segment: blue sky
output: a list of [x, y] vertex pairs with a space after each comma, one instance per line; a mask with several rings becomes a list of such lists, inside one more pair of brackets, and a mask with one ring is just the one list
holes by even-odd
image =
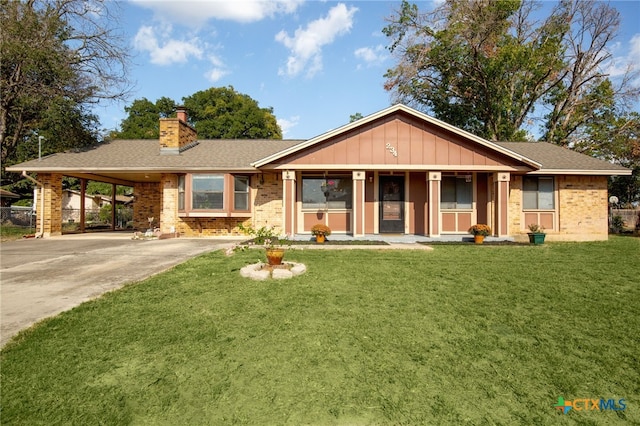
[[[123, 108], [135, 99], [146, 98], [153, 102], [164, 95], [180, 103], [182, 98], [210, 87], [230, 86], [258, 101], [261, 107], [272, 107], [286, 139], [308, 139], [349, 122], [349, 116], [358, 112], [365, 115], [387, 108], [391, 103], [390, 93], [384, 90], [384, 72], [395, 64], [385, 47], [388, 41], [381, 31], [386, 24], [385, 20], [399, 5], [400, 1], [360, 1], [242, 0], [183, 1], [175, 0], [132, 0], [121, 3], [123, 32], [133, 58], [131, 74], [135, 87], [130, 101], [96, 109], [104, 129], [116, 129], [126, 114]], [[620, 36], [612, 48], [616, 62], [610, 67], [614, 74], [629, 62], [640, 67], [640, 0], [609, 2], [621, 12], [622, 23]], [[416, 1], [422, 11], [432, 7], [437, 1]]]

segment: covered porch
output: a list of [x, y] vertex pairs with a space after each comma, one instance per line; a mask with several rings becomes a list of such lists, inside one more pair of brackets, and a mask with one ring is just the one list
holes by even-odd
[[476, 171], [434, 171], [352, 170], [329, 172], [299, 171], [283, 171], [283, 193], [284, 231], [291, 235], [309, 235], [314, 224], [321, 223], [330, 227], [334, 238], [338, 235], [360, 238], [368, 235], [379, 236], [420, 236], [436, 240], [446, 236], [468, 236], [469, 227], [477, 223], [489, 224], [495, 237], [509, 237], [509, 182], [512, 175], [508, 172]]

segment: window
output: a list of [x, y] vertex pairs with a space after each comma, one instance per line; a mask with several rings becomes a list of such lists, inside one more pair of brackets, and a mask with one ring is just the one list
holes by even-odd
[[245, 176], [234, 176], [234, 210], [249, 210], [249, 177]]
[[179, 175], [178, 178], [178, 209], [182, 211], [183, 210], [185, 209], [185, 188], [186, 176], [184, 175]]
[[352, 179], [347, 177], [303, 177], [302, 182], [302, 209], [352, 209]]
[[472, 209], [473, 193], [473, 185], [471, 180], [464, 176], [443, 176], [441, 184], [441, 209]]
[[177, 196], [177, 203], [180, 216], [185, 217], [250, 217], [252, 208], [250, 179], [250, 175], [218, 174], [192, 174], [178, 175]]
[[550, 210], [554, 209], [554, 177], [545, 177], [525, 176], [523, 179], [523, 209], [530, 210]]
[[224, 207], [223, 197], [224, 193], [224, 175], [220, 174], [210, 175], [192, 175], [192, 209], [197, 210], [222, 210]]

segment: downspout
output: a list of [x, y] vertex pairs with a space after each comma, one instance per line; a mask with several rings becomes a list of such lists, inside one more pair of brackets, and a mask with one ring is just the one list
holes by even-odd
[[44, 186], [42, 183], [28, 175], [26, 171], [22, 171], [22, 176], [39, 186], [40, 186], [41, 190], [41, 198], [40, 196], [41, 204], [41, 214], [40, 229], [40, 233], [36, 234], [36, 238], [42, 238], [44, 235]]

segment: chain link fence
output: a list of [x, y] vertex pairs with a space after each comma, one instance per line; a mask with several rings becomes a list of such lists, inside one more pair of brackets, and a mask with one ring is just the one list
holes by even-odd
[[4, 225], [10, 225], [24, 227], [35, 227], [36, 221], [35, 212], [32, 207], [18, 206], [11, 206], [9, 207], [0, 207], [0, 222]]
[[[26, 227], [35, 228], [36, 224], [36, 212], [30, 207], [12, 206], [10, 207], [0, 207], [0, 223], [4, 226]], [[85, 209], [85, 230], [89, 231], [93, 230], [112, 229], [112, 220], [111, 205], [106, 205], [99, 209]], [[62, 209], [63, 232], [74, 232], [80, 230], [81, 213], [80, 209]], [[133, 210], [130, 206], [116, 205], [115, 229], [119, 230], [132, 229]]]

